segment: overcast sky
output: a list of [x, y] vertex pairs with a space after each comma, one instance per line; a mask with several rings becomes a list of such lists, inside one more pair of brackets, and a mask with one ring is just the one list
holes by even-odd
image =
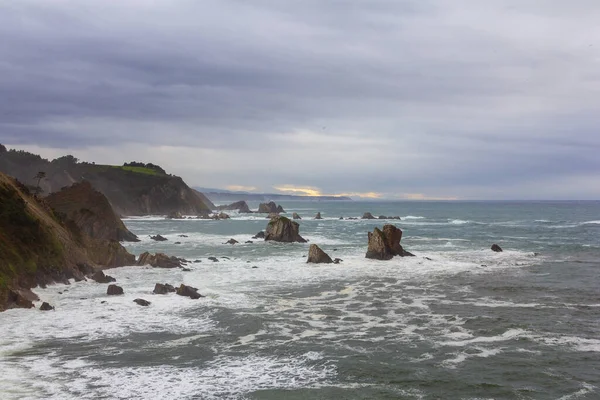
[[88, 161], [119, 164], [132, 160], [156, 163], [196, 186], [302, 193], [347, 194], [393, 198], [520, 199], [600, 199], [600, 3], [596, 0], [364, 0], [152, 0], [0, 0], [0, 142], [9, 147], [30, 150], [50, 159], [67, 153]]

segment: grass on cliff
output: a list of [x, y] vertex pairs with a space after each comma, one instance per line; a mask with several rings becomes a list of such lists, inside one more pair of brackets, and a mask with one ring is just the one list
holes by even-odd
[[154, 169], [144, 167], [130, 166], [112, 166], [112, 168], [114, 168], [141, 174], [152, 175], [160, 176], [165, 175], [160, 172]]
[[61, 268], [63, 257], [63, 247], [57, 238], [35, 217], [31, 215], [27, 209], [27, 203], [14, 188], [0, 184], [0, 292], [8, 287], [16, 279], [28, 279], [34, 276], [40, 266], [45, 270], [52, 268]]

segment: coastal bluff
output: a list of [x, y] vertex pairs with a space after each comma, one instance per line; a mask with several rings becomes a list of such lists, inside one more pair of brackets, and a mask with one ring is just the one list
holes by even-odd
[[[76, 222], [53, 210], [45, 200], [31, 193], [28, 187], [17, 180], [0, 172], [0, 260], [0, 311], [14, 307], [32, 307], [31, 300], [37, 299], [30, 289], [36, 286], [43, 286], [56, 282], [66, 283], [69, 279], [84, 280], [84, 275], [103, 268], [135, 264], [135, 258], [118, 241], [91, 237], [79, 228]], [[81, 209], [91, 205], [80, 204]]]

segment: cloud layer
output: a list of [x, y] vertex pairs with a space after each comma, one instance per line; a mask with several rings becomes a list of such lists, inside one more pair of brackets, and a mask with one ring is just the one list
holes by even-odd
[[306, 188], [324, 193], [371, 193], [385, 197], [493, 199], [522, 198], [600, 199], [600, 41], [600, 5], [595, 1], [490, 0], [485, 2], [430, 0], [321, 1], [162, 0], [154, 1], [0, 0], [0, 142], [52, 157], [69, 153], [91, 161], [117, 164], [134, 159], [159, 164], [192, 184], [208, 187], [254, 187], [258, 190]]

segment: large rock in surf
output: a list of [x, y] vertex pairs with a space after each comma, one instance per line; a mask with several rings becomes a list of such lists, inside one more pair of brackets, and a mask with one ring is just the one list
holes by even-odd
[[365, 212], [362, 217], [362, 219], [377, 219], [369, 212]]
[[495, 244], [494, 243], [491, 247], [491, 250], [495, 252], [503, 252], [503, 250], [499, 245]]
[[40, 307], [41, 312], [42, 311], [46, 311], [55, 310], [55, 307], [51, 306], [49, 303], [45, 302], [43, 302]]
[[98, 283], [106, 283], [115, 282], [116, 280], [114, 277], [107, 275], [101, 270], [96, 272], [90, 277], [90, 278]]
[[164, 284], [156, 283], [153, 292], [155, 294], [166, 294], [171, 293], [176, 291], [176, 290], [172, 285], [168, 284]]
[[275, 214], [282, 213], [286, 213], [280, 205], [278, 207], [275, 202], [271, 201], [272, 202], [265, 203], [261, 203], [257, 212], [260, 213], [264, 213], [268, 214], [275, 213]]
[[243, 200], [227, 205], [218, 206], [216, 210], [238, 210], [239, 213], [252, 213], [248, 205], [245, 200], [244, 202]]
[[307, 263], [333, 263], [333, 261], [329, 255], [328, 255], [321, 249], [315, 244], [311, 244], [309, 248]]
[[123, 288], [115, 284], [110, 284], [107, 289], [107, 295], [123, 295], [124, 293]]
[[198, 293], [197, 291], [198, 289], [193, 287], [182, 284], [181, 285], [178, 289], [177, 287], [176, 293], [181, 296], [184, 296], [189, 297], [192, 299], [198, 299], [205, 296]]
[[375, 228], [373, 232], [368, 232], [368, 249], [366, 254], [366, 258], [382, 260], [388, 260], [397, 255], [402, 257], [407, 256], [414, 256], [414, 255], [404, 250], [400, 244], [402, 236], [402, 231], [393, 225], [384, 225], [383, 230]]
[[295, 211], [292, 215], [292, 217], [294, 220], [301, 219], [302, 219]]
[[282, 216], [276, 216], [268, 223], [265, 234], [265, 241], [290, 242], [299, 242], [303, 243], [307, 241], [299, 235], [299, 224], [296, 222]]
[[182, 267], [185, 260], [175, 257], [170, 257], [163, 253], [150, 254], [149, 252], [143, 252], [139, 257], [137, 261], [137, 266], [148, 265], [153, 267], [164, 268], [177, 268]]

